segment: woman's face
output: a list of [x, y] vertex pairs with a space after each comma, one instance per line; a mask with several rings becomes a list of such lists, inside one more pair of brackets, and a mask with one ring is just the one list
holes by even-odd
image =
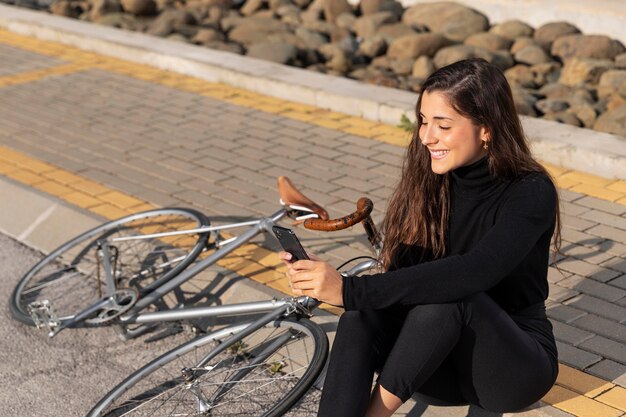
[[483, 146], [488, 137], [485, 127], [477, 126], [469, 119], [456, 112], [443, 93], [436, 91], [431, 92], [424, 92], [422, 96], [420, 114], [422, 122], [419, 132], [419, 138], [430, 152], [432, 171], [438, 174], [443, 174], [460, 167], [474, 163], [487, 155], [487, 150]]

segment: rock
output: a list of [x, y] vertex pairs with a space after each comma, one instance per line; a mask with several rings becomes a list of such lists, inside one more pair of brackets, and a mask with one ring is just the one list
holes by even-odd
[[358, 50], [359, 44], [356, 39], [351, 32], [345, 29], [336, 28], [331, 34], [331, 43], [338, 45], [346, 54], [353, 55]]
[[[304, 50], [308, 49], [305, 44], [303, 40], [294, 34], [289, 32], [278, 32], [267, 35], [264, 39], [260, 41], [271, 43], [287, 43], [297, 48], [297, 49]], [[251, 43], [257, 43], [256, 41]]]
[[536, 88], [537, 86], [535, 79], [535, 75], [531, 69], [531, 68], [525, 65], [516, 65], [503, 72], [509, 83], [522, 87], [527, 88]]
[[512, 85], [512, 93], [516, 108], [517, 112], [520, 114], [533, 117], [537, 117], [537, 113], [534, 107], [534, 105], [537, 100], [537, 98], [524, 89]]
[[400, 75], [408, 75], [412, 73], [413, 66], [416, 61], [412, 58], [404, 58], [402, 59], [394, 59], [390, 60], [390, 67], [395, 74]]
[[626, 53], [624, 53], [617, 55], [614, 59], [616, 68], [625, 69], [626, 69]]
[[246, 55], [252, 57], [283, 64], [291, 64], [296, 59], [298, 51], [296, 47], [288, 43], [276, 42], [261, 42], [252, 44], [248, 49]]
[[584, 127], [588, 128], [592, 128], [594, 124], [597, 119], [597, 115], [594, 107], [588, 104], [579, 104], [569, 108], [568, 111], [574, 114], [582, 123]]
[[512, 41], [506, 38], [504, 38], [496, 34], [487, 32], [483, 32], [471, 35], [463, 42], [468, 45], [479, 47], [485, 49], [489, 51], [494, 51], [502, 49], [509, 49], [512, 43]]
[[515, 65], [513, 55], [509, 51], [505, 50], [497, 50], [492, 52], [492, 58], [491, 63], [498, 67], [503, 71]]
[[451, 40], [461, 42], [474, 33], [482, 32], [488, 29], [489, 23], [486, 16], [474, 10], [456, 3], [450, 2], [434, 2], [432, 3], [420, 3], [412, 6], [405, 11], [402, 17], [402, 22], [408, 25], [416, 28], [427, 27], [430, 31], [441, 33]]
[[554, 121], [580, 127], [584, 124], [577, 118], [575, 114], [567, 111], [561, 111], [563, 112], [549, 113], [544, 115], [542, 119]]
[[226, 52], [235, 53], [240, 55], [244, 54], [244, 50], [242, 46], [238, 44], [234, 43], [225, 42], [217, 41], [210, 41], [203, 45], [209, 48]]
[[371, 63], [372, 67], [379, 68], [389, 69], [391, 65], [391, 60], [386, 56], [380, 56], [375, 58], [371, 61]]
[[506, 39], [513, 41], [521, 37], [532, 37], [534, 32], [533, 28], [527, 24], [521, 21], [517, 20], [509, 20], [493, 26], [489, 31], [489, 32], [500, 36]]
[[553, 41], [560, 37], [573, 34], [580, 34], [581, 32], [577, 27], [567, 22], [551, 22], [541, 26], [534, 31], [534, 39], [542, 46], [548, 50]]
[[89, 16], [90, 20], [94, 21], [107, 14], [110, 13], [120, 12], [122, 10], [121, 5], [118, 0], [90, 0], [91, 9], [89, 12]]
[[566, 61], [561, 71], [559, 83], [572, 86], [585, 84], [587, 83], [596, 84], [602, 74], [613, 67], [613, 62], [610, 60], [601, 60], [586, 58], [573, 58]]
[[222, 33], [216, 30], [208, 28], [202, 28], [197, 30], [196, 34], [191, 38], [191, 42], [195, 44], [206, 44], [215, 41], [224, 41], [225, 37]]
[[353, 13], [352, 7], [350, 5], [347, 0], [323, 0], [323, 11], [325, 20], [329, 22], [334, 23], [336, 19], [340, 14], [345, 13]]
[[566, 110], [570, 107], [569, 103], [567, 101], [556, 99], [552, 99], [548, 98], [539, 100], [535, 103], [535, 107], [540, 111], [545, 114], [546, 113], [554, 113]]
[[327, 59], [325, 66], [330, 70], [336, 71], [342, 73], [347, 73], [350, 69], [350, 61], [346, 55], [345, 51], [339, 46], [335, 44], [326, 44], [319, 48], [319, 52]]
[[521, 49], [514, 54], [515, 61], [522, 64], [533, 65], [543, 63], [551, 62], [551, 58], [545, 51], [542, 47], [536, 45], [532, 45]]
[[626, 83], [626, 70], [608, 70], [602, 74], [599, 79], [597, 90], [598, 97], [605, 98], [603, 97], [608, 97], [616, 93], [618, 93], [622, 84]]
[[361, 0], [360, 5], [359, 5], [362, 15], [368, 15], [384, 11], [392, 12], [398, 21], [404, 12], [404, 8], [400, 2], [393, 0]]
[[195, 25], [179, 25], [175, 28], [175, 32], [180, 34], [186, 37], [187, 38], [193, 38], [197, 33], [199, 29], [199, 27]]
[[[626, 107], [626, 97], [624, 97], [618, 94], [614, 94], [616, 95], [611, 96], [609, 101], [607, 102], [606, 107], [606, 111], [613, 110], [619, 107]], [[606, 99], [602, 99], [600, 100], [604, 100]]]
[[293, 6], [291, 0], [269, 0], [269, 4], [268, 5], [270, 10], [277, 12], [280, 7], [287, 6]]
[[363, 41], [359, 46], [357, 52], [362, 55], [372, 58], [379, 56], [385, 53], [387, 49], [387, 44], [382, 36], [378, 35], [374, 35], [376, 36], [369, 37], [363, 40]]
[[307, 8], [311, 3], [311, 0], [293, 0], [293, 3], [300, 8], [303, 9]]
[[420, 33], [412, 35], [406, 36], [397, 39], [391, 43], [387, 52], [387, 56], [392, 59], [416, 58], [421, 55], [425, 55], [432, 56], [443, 47], [448, 45], [450, 42], [442, 35], [435, 33]]
[[240, 13], [245, 16], [249, 16], [261, 9], [264, 3], [264, 0], [246, 0], [246, 1], [240, 9]]
[[94, 23], [129, 30], [136, 30], [137, 26], [137, 22], [133, 15], [120, 12], [115, 12], [113, 13], [109, 13], [100, 17], [94, 21]]
[[276, 16], [274, 12], [274, 11], [267, 9], [256, 11], [251, 17], [263, 19], [274, 19]]
[[211, 6], [217, 6], [222, 8], [223, 9], [232, 9], [232, 8], [234, 4], [233, 0], [202, 0], [205, 5], [210, 7]]
[[484, 49], [468, 45], [455, 45], [451, 46], [448, 46], [441, 49], [434, 55], [434, 63], [437, 68], [439, 68], [464, 59], [473, 58], [482, 58], [492, 63], [493, 58], [493, 54]]
[[137, 16], [145, 16], [154, 15], [158, 9], [154, 0], [121, 0], [121, 4], [125, 12], [131, 13]]
[[425, 79], [436, 70], [433, 60], [427, 56], [419, 56], [415, 62], [412, 69], [412, 76], [416, 78]]
[[409, 26], [402, 23], [395, 23], [383, 25], [378, 29], [377, 34], [383, 37], [388, 44], [401, 37], [415, 34], [419, 32], [417, 32]]
[[245, 45], [255, 43], [260, 39], [264, 39], [273, 34], [284, 32], [288, 32], [288, 27], [285, 23], [275, 19], [251, 17], [244, 20], [228, 33], [228, 38], [232, 41], [240, 43]]
[[308, 20], [310, 21], [303, 20], [303, 24], [302, 26], [308, 29], [316, 31], [325, 34], [329, 35], [338, 28], [335, 24], [320, 20]]
[[532, 72], [535, 76], [535, 84], [538, 86], [542, 86], [548, 83], [556, 83], [560, 77], [560, 73], [561, 65], [553, 61], [550, 62], [535, 64], [530, 67]]
[[220, 28], [220, 21], [227, 15], [221, 7], [213, 6], [208, 8], [207, 16], [202, 23], [206, 25], [209, 25], [215, 28]]
[[336, 20], [336, 24], [339, 28], [346, 29], [352, 31], [354, 31], [354, 26], [357, 19], [352, 13], [343, 13], [338, 16]]
[[603, 35], [568, 35], [560, 37], [553, 42], [551, 50], [551, 54], [558, 57], [563, 61], [573, 57], [580, 58], [607, 59], [612, 59], [625, 51], [625, 47], [617, 41]]
[[358, 17], [354, 23], [354, 32], [360, 37], [366, 37], [374, 35], [382, 25], [397, 22], [397, 18], [390, 12], [380, 12]]
[[190, 12], [183, 10], [175, 10], [167, 10], [163, 12], [152, 22], [148, 28], [147, 33], [156, 36], [166, 36], [173, 32], [176, 27], [183, 25], [191, 25], [196, 23], [195, 19]]
[[515, 40], [510, 49], [510, 52], [514, 54], [520, 50], [526, 47], [531, 46], [540, 46], [533, 38], [527, 37], [520, 37]]
[[69, 1], [65, 0], [61, 0], [54, 3], [50, 6], [50, 10], [53, 14], [72, 18], [76, 18], [79, 16], [80, 12], [79, 8], [73, 5]]
[[303, 27], [298, 27], [294, 33], [303, 43], [306, 48], [315, 50], [324, 44], [328, 43], [328, 38], [321, 34], [317, 32], [307, 29]]

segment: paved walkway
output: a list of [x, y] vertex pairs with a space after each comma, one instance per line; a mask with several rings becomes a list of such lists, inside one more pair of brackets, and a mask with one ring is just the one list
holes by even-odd
[[[397, 179], [408, 134], [401, 129], [299, 104], [292, 103], [148, 67], [104, 57], [62, 45], [0, 31], [0, 175], [109, 219], [155, 206], [193, 206], [216, 218], [248, 217], [272, 213], [277, 207], [276, 176], [286, 175], [334, 216], [352, 211], [358, 197], [366, 195], [375, 202], [374, 220], [380, 220], [390, 191]], [[626, 183], [547, 165], [561, 188], [564, 256], [550, 270], [551, 290], [548, 313], [554, 324], [562, 365], [558, 383], [543, 400], [546, 405], [533, 415], [615, 417], [626, 415]], [[247, 262], [225, 262], [222, 266], [288, 293], [271, 241], [259, 241], [237, 251]], [[361, 231], [355, 230], [329, 235], [310, 232], [298, 232], [305, 246], [334, 263], [363, 253], [368, 247]], [[424, 415], [446, 415], [444, 410], [431, 407]]]

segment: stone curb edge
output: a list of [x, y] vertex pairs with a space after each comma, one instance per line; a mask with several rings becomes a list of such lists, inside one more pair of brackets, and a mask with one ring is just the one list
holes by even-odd
[[[93, 52], [184, 74], [212, 82], [217, 82], [274, 97], [353, 115], [367, 119], [397, 126], [403, 113], [412, 118], [417, 95], [406, 91], [364, 84], [353, 80], [314, 72], [220, 51], [176, 42], [135, 32], [118, 29], [0, 4], [0, 28], [24, 35], [69, 45]], [[534, 153], [539, 159], [563, 167], [582, 171], [608, 178], [626, 179], [626, 138], [618, 136], [529, 117], [522, 117], [522, 121]]]

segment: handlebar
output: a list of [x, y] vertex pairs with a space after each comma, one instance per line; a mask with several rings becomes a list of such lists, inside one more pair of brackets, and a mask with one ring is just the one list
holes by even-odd
[[313, 230], [328, 231], [334, 231], [346, 229], [360, 222], [362, 223], [370, 242], [377, 251], [381, 248], [381, 239], [379, 234], [371, 217], [371, 213], [373, 209], [373, 203], [369, 198], [363, 197], [357, 201], [357, 209], [352, 213], [337, 219], [329, 219], [311, 218], [304, 221], [305, 228]]

